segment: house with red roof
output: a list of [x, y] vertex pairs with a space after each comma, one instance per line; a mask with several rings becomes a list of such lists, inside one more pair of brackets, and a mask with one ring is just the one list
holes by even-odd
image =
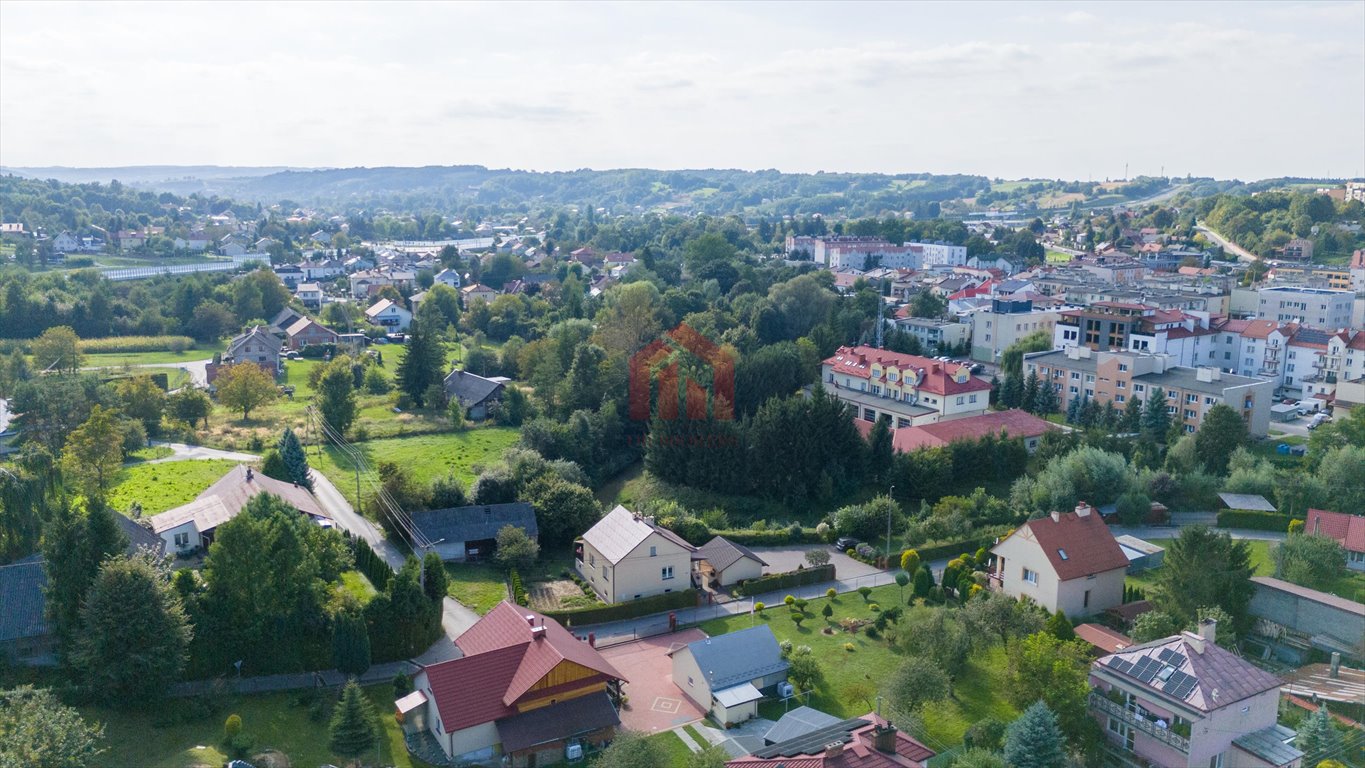
[[[1057, 425], [1018, 409], [1001, 411], [989, 411], [983, 414], [948, 420], [934, 423], [891, 430], [893, 451], [908, 452], [924, 448], [944, 447], [958, 440], [978, 440], [988, 435], [1004, 438], [1021, 438], [1030, 454], [1036, 450], [1044, 432], [1062, 429]], [[854, 425], [865, 439], [870, 435], [873, 424], [859, 418]]]
[[529, 609], [503, 601], [455, 640], [464, 657], [428, 665], [413, 678], [413, 691], [394, 702], [411, 751], [431, 755], [436, 746], [449, 762], [493, 764], [522, 768], [553, 764], [597, 750], [612, 739], [620, 722], [616, 706], [623, 677], [593, 646], [575, 637], [555, 621]]
[[1304, 533], [1327, 536], [1339, 542], [1347, 552], [1347, 567], [1359, 571], [1365, 571], [1365, 515], [1353, 514], [1315, 509], [1309, 509], [1305, 520]]
[[923, 768], [935, 752], [897, 728], [889, 721], [874, 712], [862, 717], [854, 718], [808, 730], [792, 738], [764, 747], [749, 755], [728, 761], [725, 768]]
[[861, 346], [841, 347], [822, 364], [822, 381], [826, 392], [851, 406], [857, 418], [873, 423], [882, 415], [887, 415], [896, 429], [985, 413], [989, 403], [990, 383], [972, 375], [967, 365]]
[[993, 547], [994, 564], [989, 576], [989, 586], [1013, 597], [1028, 598], [1051, 612], [1061, 610], [1069, 617], [1093, 615], [1122, 604], [1125, 573], [1129, 564], [1127, 557], [1106, 524], [1089, 504], [1081, 502], [1072, 513], [1052, 512], [1050, 516], [1028, 521]]

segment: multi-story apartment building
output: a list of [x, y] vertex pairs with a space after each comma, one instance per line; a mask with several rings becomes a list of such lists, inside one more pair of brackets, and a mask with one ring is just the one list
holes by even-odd
[[1337, 329], [1350, 327], [1354, 297], [1351, 291], [1288, 286], [1278, 286], [1259, 289], [1257, 318], [1282, 323], [1295, 323], [1321, 329]]
[[1142, 322], [1156, 311], [1153, 307], [1138, 303], [1106, 301], [1096, 301], [1083, 308], [1066, 310], [1061, 313], [1054, 330], [1054, 349], [1080, 345], [1096, 351], [1129, 349], [1129, 336], [1141, 328]]
[[1051, 335], [1064, 307], [1048, 306], [1036, 306], [1032, 300], [1026, 299], [997, 298], [992, 300], [990, 307], [971, 313], [972, 359], [985, 362], [997, 362], [1005, 349], [1021, 338], [1037, 331], [1043, 331]]
[[1281, 680], [1216, 644], [1216, 622], [1209, 620], [1200, 625], [1198, 634], [1190, 632], [1126, 648], [1098, 659], [1091, 665], [1089, 711], [1106, 733], [1111, 762], [1125, 767], [1194, 768], [1299, 768], [1304, 754], [1292, 745], [1297, 733], [1277, 723]]
[[942, 242], [926, 243], [907, 243], [898, 246], [884, 239], [876, 237], [837, 236], [817, 237], [788, 235], [785, 242], [788, 255], [809, 254], [815, 263], [834, 269], [849, 267], [863, 269], [875, 265], [890, 268], [918, 269], [935, 266], [953, 267], [967, 265], [967, 247]]
[[918, 339], [926, 351], [946, 349], [960, 345], [971, 339], [972, 325], [965, 322], [956, 322], [937, 319], [908, 317], [896, 319], [893, 323], [894, 327]]
[[1353, 290], [1350, 269], [1344, 266], [1298, 265], [1279, 264], [1271, 269], [1267, 278], [1277, 284], [1341, 290]]
[[1266, 436], [1275, 386], [1275, 381], [1227, 374], [1214, 367], [1193, 368], [1170, 365], [1170, 356], [1132, 352], [1095, 352], [1084, 346], [1075, 346], [1060, 350], [1028, 354], [1024, 358], [1024, 374], [1036, 373], [1040, 379], [1053, 385], [1063, 410], [1075, 399], [1090, 399], [1102, 404], [1110, 402], [1122, 410], [1134, 398], [1145, 401], [1159, 390], [1165, 395], [1167, 408], [1173, 422], [1181, 424], [1187, 433], [1196, 432], [1209, 408], [1220, 403], [1227, 404], [1239, 412], [1247, 422], [1249, 433], [1255, 436]]
[[911, 355], [895, 353], [869, 346], [839, 347], [834, 355], [823, 362], [821, 380], [826, 391], [855, 409], [858, 418], [871, 422], [883, 415], [890, 417], [894, 428], [931, 424], [941, 420], [981, 414], [989, 407], [990, 383], [972, 376], [967, 366]]
[[1287, 260], [1300, 261], [1311, 261], [1314, 247], [1313, 241], [1305, 238], [1293, 238], [1284, 245], [1283, 250], [1283, 258]]

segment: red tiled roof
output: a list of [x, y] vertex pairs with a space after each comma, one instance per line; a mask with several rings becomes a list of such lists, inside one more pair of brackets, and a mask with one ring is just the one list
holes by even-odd
[[1349, 349], [1356, 350], [1365, 350], [1365, 331], [1356, 331], [1347, 346]]
[[[964, 366], [953, 363], [946, 363], [919, 356], [895, 353], [869, 346], [839, 347], [833, 356], [825, 360], [823, 364], [832, 366], [835, 373], [842, 373], [864, 379], [871, 379], [871, 369], [874, 362], [901, 368], [915, 368], [923, 371], [922, 379], [916, 388], [933, 394], [947, 395], [990, 390], [990, 384], [982, 379], [970, 376], [961, 384], [952, 377]], [[877, 380], [885, 382], [885, 374]]]
[[1077, 637], [1106, 653], [1112, 653], [1133, 645], [1133, 641], [1125, 635], [1101, 625], [1090, 623], [1084, 623], [1075, 627], [1075, 633]]
[[1305, 533], [1324, 535], [1341, 543], [1345, 549], [1355, 552], [1365, 552], [1365, 516], [1317, 509], [1309, 509], [1307, 515], [1304, 528]]
[[1280, 327], [1276, 322], [1267, 320], [1250, 320], [1245, 328], [1242, 332], [1242, 336], [1248, 338], [1265, 339], [1274, 331]]
[[1005, 411], [984, 413], [980, 415], [943, 421], [931, 424], [897, 429], [893, 431], [892, 445], [895, 450], [903, 452], [913, 451], [919, 448], [942, 446], [957, 440], [975, 440], [989, 435], [998, 435], [1003, 431], [1013, 438], [1024, 438], [1037, 437], [1057, 426], [1017, 408]]
[[1016, 536], [1027, 530], [1046, 555], [1060, 581], [1083, 577], [1128, 566], [1128, 560], [1112, 534], [1097, 512], [1092, 511], [1088, 514], [1062, 513], [1055, 520], [1050, 516], [1028, 521], [1009, 536]]
[[[561, 662], [568, 661], [596, 671], [605, 677], [624, 680], [623, 676], [592, 647], [575, 637], [556, 622], [535, 611], [503, 601], [455, 640], [465, 657], [431, 665], [425, 668], [435, 705], [445, 731], [450, 732], [515, 714], [514, 704]], [[544, 627], [544, 635], [537, 638], [527, 617], [534, 619], [536, 628]]]

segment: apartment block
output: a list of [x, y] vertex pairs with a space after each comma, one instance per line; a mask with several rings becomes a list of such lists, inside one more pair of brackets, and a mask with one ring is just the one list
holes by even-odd
[[1035, 373], [1056, 390], [1063, 410], [1075, 399], [1091, 399], [1101, 404], [1112, 402], [1116, 408], [1123, 409], [1132, 399], [1147, 400], [1159, 390], [1165, 395], [1168, 412], [1174, 422], [1182, 424], [1186, 433], [1197, 431], [1208, 409], [1223, 402], [1241, 413], [1252, 436], [1265, 436], [1268, 432], [1270, 411], [1276, 385], [1274, 381], [1225, 373], [1214, 366], [1194, 368], [1172, 365], [1170, 356], [1132, 352], [1095, 352], [1083, 345], [1065, 349], [1024, 355], [1024, 374]]
[[1296, 323], [1322, 329], [1337, 329], [1350, 327], [1354, 296], [1349, 290], [1287, 286], [1277, 286], [1259, 289], [1257, 318], [1284, 323]]
[[1033, 300], [1025, 299], [996, 298], [992, 300], [990, 307], [971, 313], [972, 359], [984, 362], [998, 362], [1003, 351], [1019, 339], [1041, 330], [1051, 335], [1064, 308], [1035, 306]]
[[971, 339], [972, 325], [968, 323], [947, 321], [938, 319], [908, 317], [895, 319], [894, 327], [918, 339], [926, 350], [939, 350], [957, 346]]
[[989, 406], [990, 383], [972, 376], [967, 366], [911, 355], [895, 353], [869, 346], [839, 347], [834, 355], [823, 362], [821, 380], [826, 391], [855, 409], [857, 418], [874, 423], [882, 414], [891, 418], [893, 429], [935, 423], [941, 420], [983, 414]]

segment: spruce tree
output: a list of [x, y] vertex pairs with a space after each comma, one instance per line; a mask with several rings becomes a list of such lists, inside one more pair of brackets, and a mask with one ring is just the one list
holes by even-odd
[[1121, 422], [1120, 431], [1127, 434], [1133, 434], [1140, 431], [1142, 422], [1142, 401], [1136, 397], [1130, 397], [1123, 411]]
[[1023, 384], [1017, 374], [1011, 373], [1006, 376], [1001, 392], [1001, 401], [1005, 408], [1015, 408], [1019, 407], [1023, 393]]
[[1167, 411], [1166, 395], [1163, 389], [1155, 386], [1145, 404], [1142, 419], [1142, 431], [1145, 437], [1158, 443], [1165, 443], [1171, 420], [1170, 415]]
[[423, 407], [426, 401], [428, 388], [434, 384], [439, 385], [444, 381], [444, 353], [440, 341], [418, 321], [413, 321], [409, 328], [406, 346], [406, 353], [397, 370], [396, 376], [400, 390], [406, 394], [417, 407]]
[[1298, 747], [1304, 754], [1304, 765], [1317, 765], [1320, 761], [1340, 759], [1344, 752], [1342, 737], [1333, 725], [1327, 708], [1322, 706], [1302, 721], [1298, 729]]
[[318, 381], [319, 408], [324, 419], [338, 432], [345, 433], [355, 421], [358, 411], [356, 400], [354, 375], [351, 369], [349, 358], [343, 356], [327, 365]]
[[1034, 406], [1034, 413], [1045, 417], [1049, 414], [1057, 412], [1059, 408], [1058, 394], [1056, 390], [1049, 382], [1043, 381], [1040, 384]]
[[344, 687], [341, 698], [335, 708], [329, 730], [329, 747], [336, 754], [348, 758], [355, 758], [374, 748], [377, 740], [375, 716], [371, 705], [353, 677]]
[[868, 439], [869, 445], [869, 458], [868, 467], [870, 478], [878, 482], [884, 481], [891, 468], [894, 457], [890, 417], [884, 414], [877, 419], [872, 428]]
[[1030, 371], [1025, 381], [1020, 401], [1020, 407], [1027, 411], [1031, 412], [1035, 411], [1040, 385], [1036, 371]]
[[1081, 398], [1073, 396], [1068, 403], [1066, 411], [1066, 421], [1068, 424], [1075, 425], [1079, 422], [1081, 405], [1082, 401]]
[[292, 428], [286, 428], [278, 441], [277, 449], [288, 472], [289, 480], [311, 491], [313, 488], [306, 455]]
[[1048, 632], [1063, 641], [1068, 641], [1074, 639], [1076, 635], [1071, 622], [1062, 610], [1058, 609], [1055, 613], [1050, 616], [1046, 623], [1045, 627]]
[[1021, 716], [1011, 723], [1006, 732], [1004, 754], [1006, 762], [1014, 768], [1063, 768], [1066, 764], [1066, 756], [1063, 748], [1064, 738], [1054, 714], [1041, 700], [1029, 707]]

